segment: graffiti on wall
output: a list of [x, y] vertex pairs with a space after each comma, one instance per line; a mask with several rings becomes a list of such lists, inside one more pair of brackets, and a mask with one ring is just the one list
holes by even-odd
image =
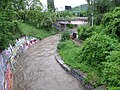
[[29, 47], [38, 41], [38, 39], [30, 36], [28, 37], [29, 36], [25, 36], [23, 37], [22, 37], [18, 39], [16, 39], [16, 43], [15, 46], [12, 46], [10, 43], [9, 47], [0, 53], [0, 90], [12, 90], [13, 88], [13, 77], [14, 79], [13, 75], [14, 70], [15, 71], [17, 60], [18, 57], [20, 57], [20, 54], [25, 52]]

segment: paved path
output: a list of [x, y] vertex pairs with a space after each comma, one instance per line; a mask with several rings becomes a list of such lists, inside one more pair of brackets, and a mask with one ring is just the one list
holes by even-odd
[[30, 48], [27, 51], [22, 57], [18, 59], [17, 67], [16, 69], [14, 83], [14, 90], [84, 90], [83, 86], [74, 78], [61, 68], [61, 66], [56, 62], [55, 57], [56, 49], [58, 42], [60, 39], [60, 35], [55, 35], [50, 37], [43, 39], [45, 40], [40, 41], [35, 44]]

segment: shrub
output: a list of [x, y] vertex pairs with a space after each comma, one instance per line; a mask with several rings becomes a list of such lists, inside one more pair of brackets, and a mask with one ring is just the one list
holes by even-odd
[[80, 17], [86, 17], [87, 16], [87, 12], [85, 10], [81, 10], [80, 15]]
[[95, 25], [100, 25], [103, 17], [103, 14], [96, 14], [95, 18], [94, 16], [94, 21]]
[[[78, 38], [84, 40], [90, 36], [91, 33], [90, 33], [91, 31], [87, 31], [88, 28], [89, 28], [89, 26], [86, 27], [86, 26], [82, 26], [77, 29], [78, 32]], [[89, 33], [88, 33], [89, 32]], [[88, 35], [89, 34], [89, 35]]]
[[118, 87], [108, 87], [108, 90], [120, 90], [120, 86]]
[[[104, 82], [106, 82], [110, 88], [112, 85], [112, 87], [116, 87], [120, 86], [120, 50], [118, 51], [113, 51], [109, 52], [109, 55], [105, 57], [107, 58], [105, 58], [106, 60], [107, 61], [102, 63], [104, 67], [103, 71], [101, 72], [103, 72], [103, 76]], [[115, 89], [113, 90], [118, 90], [116, 89]]]
[[120, 18], [119, 20], [120, 14], [120, 7], [116, 7], [118, 8], [115, 8], [113, 12], [106, 13], [103, 17], [102, 23], [106, 28], [105, 27], [105, 32], [108, 36], [109, 35], [113, 37], [118, 37], [116, 38], [120, 39], [120, 29], [119, 31], [120, 25]]
[[105, 29], [105, 33], [113, 37], [115, 37], [119, 39], [120, 39], [120, 20], [119, 19], [115, 19], [109, 24], [111, 25], [108, 25]]
[[63, 33], [62, 31], [61, 40], [62, 41], [69, 40], [70, 38], [70, 32], [68, 31], [64, 31]]
[[63, 50], [67, 49], [71, 49], [75, 47], [76, 46], [78, 45], [75, 45], [72, 41], [68, 40], [67, 40], [63, 42], [60, 42], [58, 45], [58, 49], [65, 49]]
[[0, 51], [1, 51], [8, 47], [10, 45], [8, 44], [13, 44], [15, 39], [16, 39], [18, 34], [20, 34], [19, 29], [17, 23], [18, 22], [13, 21], [16, 19], [16, 15], [17, 15], [16, 11], [10, 10], [4, 10], [2, 11], [1, 9], [0, 16]]
[[65, 40], [67, 41], [60, 42], [58, 46], [59, 53], [64, 60], [66, 64], [70, 65], [73, 69], [73, 67], [78, 67], [79, 61], [78, 57], [79, 55], [80, 50], [79, 46], [77, 46], [74, 42], [70, 40]]
[[101, 25], [99, 26], [82, 26], [77, 29], [78, 31], [78, 38], [84, 40], [92, 36], [94, 32], [100, 33], [104, 27]]
[[105, 57], [109, 54], [106, 54], [106, 52], [109, 52], [115, 49], [117, 45], [118, 45], [117, 40], [113, 39], [106, 35], [101, 34], [97, 34], [97, 33], [93, 35], [91, 35], [93, 36], [85, 40], [84, 44], [82, 48], [82, 60], [88, 62], [86, 63], [92, 67], [100, 68], [101, 62], [105, 61]]
[[23, 17], [23, 15], [26, 15], [25, 19], [23, 18], [20, 19], [27, 23], [31, 25], [32, 26], [36, 27], [37, 28], [45, 28], [46, 31], [51, 31], [52, 29], [51, 30], [52, 26], [53, 23], [56, 22], [57, 17], [56, 14], [57, 13], [51, 12], [53, 13], [49, 12], [42, 12], [31, 10], [32, 11], [28, 11], [27, 14], [24, 10], [20, 16], [21, 17]]
[[120, 25], [120, 18], [119, 20], [120, 14], [120, 9], [118, 6], [113, 12], [107, 13], [103, 15], [103, 17], [102, 24], [98, 26], [82, 26], [78, 28], [78, 31], [79, 39], [85, 40], [83, 45], [81, 47], [77, 47], [70, 42], [67, 41], [67, 40], [60, 44], [59, 43], [60, 54], [64, 59], [65, 62], [69, 65], [74, 68], [76, 68], [76, 67], [83, 71], [87, 73], [87, 78], [93, 85], [98, 86], [103, 84], [107, 85], [108, 90], [120, 90], [120, 43], [118, 42], [118, 38], [120, 41], [120, 29], [119, 31]]
[[72, 24], [68, 24], [67, 27], [70, 28], [75, 28], [76, 26]]
[[108, 25], [113, 21], [115, 20], [113, 19], [119, 19], [120, 15], [120, 7], [116, 7], [112, 12], [106, 13], [103, 15], [102, 24], [106, 26]]
[[0, 50], [3, 50], [8, 47], [10, 43], [14, 43], [14, 41], [17, 37], [16, 38], [15, 34], [19, 33], [17, 25], [16, 26], [15, 22], [3, 21], [1, 22], [0, 23]]
[[79, 38], [80, 39], [84, 40], [92, 36], [94, 32], [100, 33], [101, 32], [106, 34], [112, 37], [113, 38], [118, 38], [116, 39], [120, 40], [120, 29], [119, 31], [120, 25], [120, 18], [119, 20], [120, 14], [120, 8], [118, 7], [114, 9], [113, 12], [105, 13], [103, 16], [102, 22], [101, 25], [97, 26], [82, 26], [78, 28], [78, 32]]
[[62, 49], [65, 45], [65, 43], [64, 42], [60, 42], [57, 47], [58, 50]]

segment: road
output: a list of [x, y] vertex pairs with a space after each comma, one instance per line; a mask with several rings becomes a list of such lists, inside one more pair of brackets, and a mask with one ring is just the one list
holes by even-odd
[[14, 90], [85, 90], [81, 84], [73, 77], [70, 75], [56, 62], [55, 57], [56, 52], [57, 48], [57, 45], [60, 39], [60, 35], [58, 33], [57, 35], [51, 36], [47, 38], [43, 39], [43, 40], [38, 42], [32, 46], [18, 59], [17, 66], [14, 76], [15, 76], [14, 81]]

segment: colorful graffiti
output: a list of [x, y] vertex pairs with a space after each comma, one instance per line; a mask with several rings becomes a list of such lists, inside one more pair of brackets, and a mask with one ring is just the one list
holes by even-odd
[[30, 36], [31, 37], [25, 36], [23, 37], [22, 37], [16, 40], [16, 42], [15, 46], [12, 46], [10, 43], [9, 47], [0, 53], [0, 90], [12, 90], [13, 88], [13, 77], [14, 79], [13, 75], [14, 70], [15, 71], [17, 60], [18, 57], [20, 57], [20, 54], [25, 52], [27, 49], [28, 48], [32, 45], [38, 41], [38, 39]]

